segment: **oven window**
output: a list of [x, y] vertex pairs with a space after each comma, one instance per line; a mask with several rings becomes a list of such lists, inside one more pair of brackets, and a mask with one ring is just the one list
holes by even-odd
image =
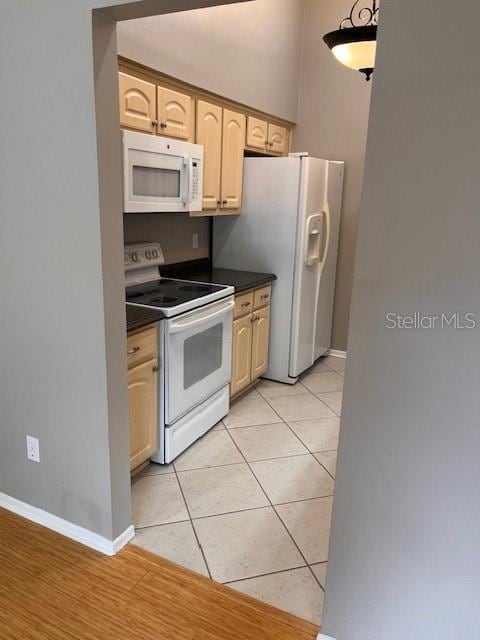
[[220, 323], [207, 330], [186, 339], [184, 343], [184, 389], [187, 389], [204, 379], [217, 370], [221, 368], [222, 364], [223, 328], [223, 324]]
[[133, 195], [139, 196], [165, 198], [180, 198], [180, 171], [171, 169], [148, 167], [133, 165]]

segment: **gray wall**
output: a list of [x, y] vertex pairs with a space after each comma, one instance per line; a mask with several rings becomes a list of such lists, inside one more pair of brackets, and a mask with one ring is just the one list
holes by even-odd
[[159, 16], [121, 23], [118, 28], [118, 45], [120, 54], [182, 80], [258, 109], [292, 120], [297, 117], [297, 93], [304, 4], [304, 0], [257, 0], [243, 4], [195, 10], [190, 12]]
[[313, 156], [346, 161], [345, 179], [338, 261], [332, 340], [332, 348], [346, 350], [351, 291], [357, 234], [358, 217], [361, 195], [371, 87], [360, 74], [354, 72], [338, 63], [322, 40], [322, 35], [337, 28], [340, 20], [350, 12], [352, 0], [306, 0], [306, 6], [303, 39], [303, 52], [300, 82], [298, 113], [298, 124], [294, 132], [294, 148], [297, 152], [306, 150]]
[[387, 312], [435, 314], [459, 311], [480, 313], [479, 281], [480, 265], [480, 167], [480, 86], [478, 82], [478, 30], [480, 6], [477, 0], [463, 0], [459, 20], [452, 16], [452, 4], [446, 0], [383, 0], [377, 68], [373, 89], [371, 120], [355, 273], [351, 324], [323, 632], [341, 640], [402, 640], [409, 638], [444, 640], [479, 637], [480, 507], [480, 403], [479, 330], [396, 330], [384, 328]]
[[[0, 491], [112, 539], [130, 524], [126, 399], [124, 307], [122, 285], [122, 217], [120, 205], [120, 162], [114, 25], [101, 17], [94, 18], [96, 102], [94, 88], [94, 53], [92, 49], [92, 7], [113, 3], [90, 0], [71, 2], [0, 1], [0, 75], [4, 88], [0, 105], [0, 213], [3, 231], [0, 235], [0, 279], [2, 298], [0, 349]], [[27, 462], [25, 443], [26, 433], [40, 438], [41, 464]], [[159, 0], [154, 3], [159, 11], [179, 5], [171, 0]], [[100, 128], [97, 142], [96, 120]]]

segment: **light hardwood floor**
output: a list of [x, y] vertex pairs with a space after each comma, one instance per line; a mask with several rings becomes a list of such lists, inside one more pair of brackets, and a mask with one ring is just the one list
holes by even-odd
[[0, 508], [0, 638], [11, 640], [64, 640], [143, 640], [157, 638], [165, 640], [315, 640], [318, 631], [317, 627], [153, 555], [129, 544], [114, 558], [106, 557]]

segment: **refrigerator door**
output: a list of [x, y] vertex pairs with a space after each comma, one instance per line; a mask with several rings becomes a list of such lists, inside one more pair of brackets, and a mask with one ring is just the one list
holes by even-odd
[[326, 194], [328, 161], [304, 156], [302, 163], [299, 204], [297, 222], [297, 236], [294, 275], [293, 306], [293, 318], [291, 335], [289, 377], [296, 378], [313, 364], [316, 358], [317, 327], [319, 312], [320, 290], [321, 277], [328, 251], [330, 228], [330, 220], [326, 203]]
[[314, 356], [314, 361], [324, 354], [331, 348], [331, 334], [335, 288], [336, 271], [340, 221], [341, 206], [343, 186], [344, 162], [328, 162], [325, 211], [328, 217], [328, 233], [320, 276], [317, 310], [317, 317]]
[[243, 206], [240, 216], [216, 217], [213, 221], [213, 264], [217, 267], [272, 273], [278, 276], [272, 288], [269, 363], [265, 377], [282, 382], [294, 382], [289, 377], [290, 343], [292, 323], [292, 307], [298, 205], [302, 158], [296, 157], [279, 157], [275, 158], [245, 158], [244, 163]]

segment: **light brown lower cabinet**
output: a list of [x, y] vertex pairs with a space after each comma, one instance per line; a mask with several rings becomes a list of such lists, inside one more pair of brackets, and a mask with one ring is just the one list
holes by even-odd
[[251, 380], [252, 346], [253, 328], [252, 321], [253, 313], [247, 316], [233, 321], [233, 338], [232, 371], [231, 394], [233, 396], [247, 386]]
[[[236, 296], [235, 312], [233, 326], [232, 371], [232, 377], [230, 395], [235, 396], [245, 389], [268, 370], [270, 315], [270, 303], [271, 288], [269, 286]], [[263, 306], [258, 308], [260, 299]], [[254, 312], [254, 301], [257, 301]]]
[[252, 352], [251, 375], [252, 381], [265, 373], [268, 368], [269, 340], [270, 316], [270, 305], [257, 311], [252, 314], [252, 324], [253, 328], [252, 343]]
[[142, 347], [144, 348], [146, 361], [140, 363], [136, 362], [130, 364], [128, 372], [129, 435], [130, 449], [130, 469], [134, 470], [148, 460], [158, 448], [157, 442], [158, 436], [157, 420], [158, 412], [158, 367], [156, 334], [154, 330], [148, 329], [128, 337], [129, 353], [133, 351], [133, 355], [140, 357]]

